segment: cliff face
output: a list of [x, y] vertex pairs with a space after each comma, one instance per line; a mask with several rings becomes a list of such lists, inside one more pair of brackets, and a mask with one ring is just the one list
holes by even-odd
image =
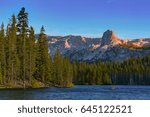
[[105, 31], [107, 32], [104, 32], [102, 39], [101, 46], [108, 45], [114, 45], [121, 44], [121, 42], [113, 31], [109, 30]]
[[51, 54], [53, 57], [57, 49], [59, 49], [62, 55], [68, 57], [73, 61], [79, 61], [94, 62], [99, 60], [106, 61], [122, 61], [128, 59], [132, 57], [139, 58], [137, 57], [142, 57], [148, 54], [150, 54], [150, 49], [142, 49], [141, 47], [149, 47], [150, 45], [150, 39], [139, 39], [131, 40], [119, 39], [113, 31], [109, 30], [108, 30], [103, 34], [102, 38], [88, 38], [79, 36], [75, 36], [71, 35], [63, 37], [61, 36], [48, 36], [50, 54]]

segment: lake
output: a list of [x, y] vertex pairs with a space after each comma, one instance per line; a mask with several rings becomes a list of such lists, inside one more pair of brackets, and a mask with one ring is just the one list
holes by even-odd
[[150, 86], [76, 86], [72, 88], [51, 88], [33, 89], [24, 89], [26, 90], [20, 89], [1, 89], [0, 92], [0, 100], [150, 100]]

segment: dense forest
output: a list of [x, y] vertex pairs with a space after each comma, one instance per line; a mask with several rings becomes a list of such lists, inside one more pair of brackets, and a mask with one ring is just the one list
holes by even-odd
[[115, 62], [104, 63], [102, 62], [92, 64], [84, 63], [77, 63], [73, 64], [73, 68], [74, 72], [73, 73], [74, 79], [74, 83], [77, 84], [82, 84], [95, 85], [93, 84], [100, 85], [150, 85], [150, 55], [147, 56], [142, 58], [134, 59], [136, 58], [134, 58], [127, 60], [121, 63]]
[[142, 58], [134, 59], [127, 60], [121, 63], [113, 62], [99, 62], [90, 64], [88, 63], [73, 62], [72, 64], [68, 58], [63, 58], [58, 49], [54, 56], [55, 57], [51, 57], [49, 53], [47, 36], [46, 36], [44, 27], [42, 25], [38, 39], [35, 38], [34, 28], [28, 26], [28, 14], [23, 7], [17, 16], [13, 15], [12, 16], [5, 30], [4, 24], [2, 23], [0, 31], [0, 88], [24, 88], [55, 87], [71, 87], [74, 85], [150, 85], [150, 55]]

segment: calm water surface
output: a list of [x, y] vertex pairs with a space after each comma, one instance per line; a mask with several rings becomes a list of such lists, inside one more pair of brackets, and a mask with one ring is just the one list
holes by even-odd
[[1, 89], [0, 92], [0, 99], [3, 100], [150, 100], [150, 86], [76, 86], [72, 88], [52, 88], [34, 89], [28, 89], [24, 90], [20, 89]]

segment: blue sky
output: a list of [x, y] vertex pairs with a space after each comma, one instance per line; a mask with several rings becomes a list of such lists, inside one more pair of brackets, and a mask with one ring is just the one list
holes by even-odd
[[110, 29], [117, 33], [118, 37], [123, 38], [128, 38], [130, 39], [146, 37], [150, 37], [150, 0], [0, 0], [0, 24], [2, 21], [6, 24], [8, 23], [9, 19], [14, 12], [17, 15], [21, 7], [25, 7], [27, 12], [29, 13], [29, 25], [34, 27], [37, 34], [39, 31], [41, 26], [44, 25], [47, 34], [52, 35], [69, 35], [71, 34], [76, 35], [80, 35], [92, 37], [101, 37], [103, 32], [108, 29]]

